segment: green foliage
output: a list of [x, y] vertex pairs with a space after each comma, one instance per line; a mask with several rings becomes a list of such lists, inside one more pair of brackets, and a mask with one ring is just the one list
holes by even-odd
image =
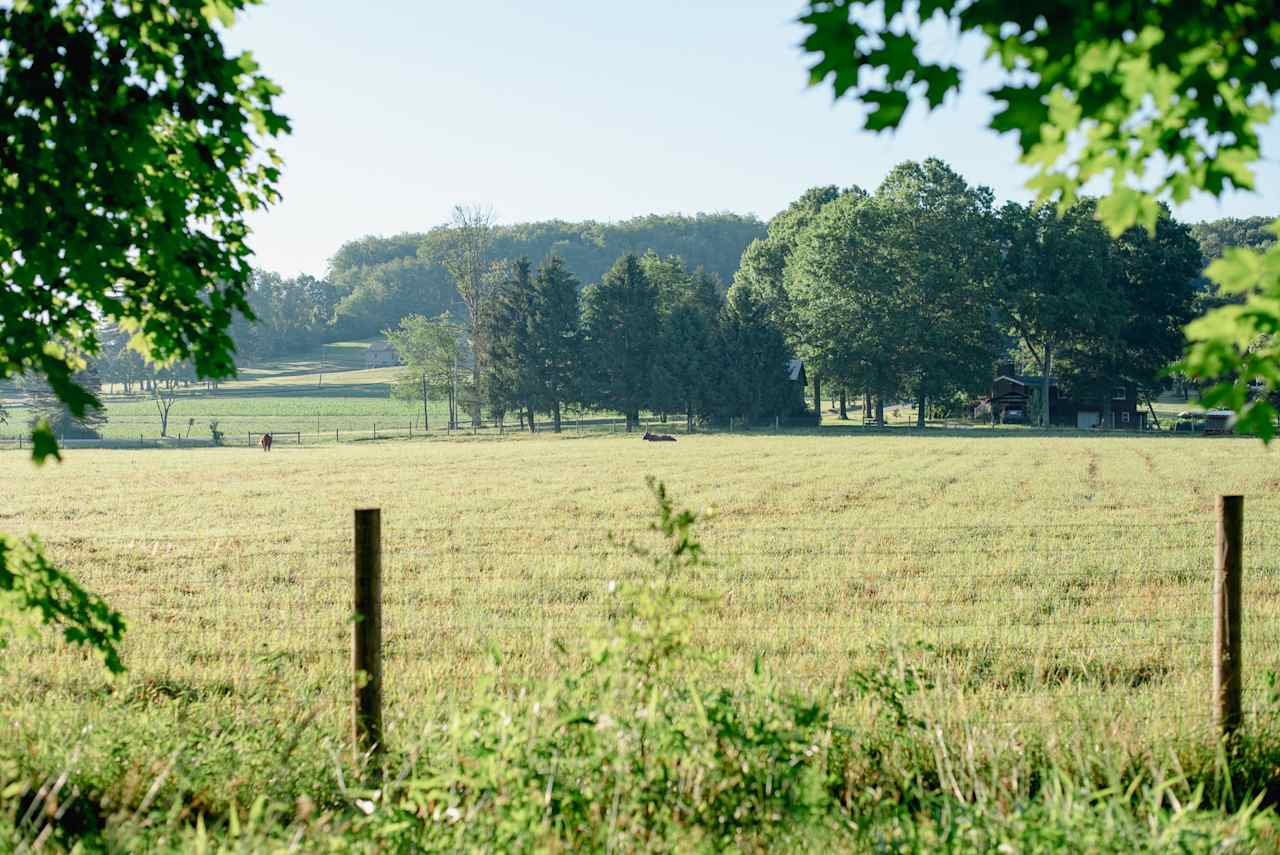
[[424, 427], [428, 426], [428, 403], [432, 395], [447, 397], [450, 403], [450, 424], [454, 422], [455, 395], [459, 388], [461, 371], [466, 357], [463, 341], [464, 332], [446, 313], [434, 319], [412, 314], [402, 319], [398, 328], [384, 331], [384, 335], [395, 349], [405, 369], [398, 377], [392, 388], [392, 395], [399, 400], [423, 404]]
[[987, 53], [1004, 71], [986, 92], [1003, 105], [990, 120], [993, 131], [1015, 133], [1025, 162], [1038, 170], [1030, 184], [1042, 200], [1056, 199], [1063, 210], [1075, 202], [1087, 181], [1109, 175], [1112, 190], [1099, 204], [1099, 214], [1115, 236], [1136, 224], [1152, 230], [1158, 217], [1157, 197], [1181, 204], [1196, 188], [1217, 195], [1229, 186], [1251, 188], [1259, 147], [1258, 132], [1273, 116], [1266, 95], [1280, 91], [1280, 71], [1271, 60], [1280, 47], [1273, 11], [1268, 5], [1160, 2], [1104, 5], [1076, 1], [1054, 2], [927, 0], [911, 7], [900, 0], [814, 0], [799, 20], [811, 29], [803, 46], [816, 57], [809, 74], [814, 85], [830, 79], [837, 98], [849, 95], [871, 107], [865, 123], [871, 131], [898, 128], [912, 99], [922, 96], [932, 110], [963, 85], [960, 67], [921, 60], [921, 24], [935, 17], [958, 33], [979, 33], [987, 40]]
[[1067, 342], [1063, 350], [1064, 361], [1058, 373], [1069, 389], [1110, 401], [1110, 391], [1121, 381], [1146, 389], [1154, 388], [1170, 365], [1177, 361], [1185, 345], [1181, 330], [1195, 315], [1202, 261], [1200, 247], [1187, 226], [1174, 220], [1163, 206], [1153, 234], [1135, 226], [1111, 242], [1105, 261], [1106, 283], [1102, 298], [1094, 300], [1088, 311], [1106, 311], [1092, 334]]
[[649, 252], [640, 262], [659, 292], [660, 310], [660, 341], [652, 372], [652, 408], [662, 412], [683, 412], [690, 430], [696, 417], [710, 414], [725, 392], [720, 378], [726, 356], [718, 331], [723, 302], [715, 280], [703, 270], [691, 274], [677, 258], [662, 259]]
[[[1231, 187], [1253, 189], [1253, 165], [1260, 156], [1259, 131], [1270, 122], [1280, 85], [1280, 33], [1271, 4], [1188, 2], [1121, 3], [928, 0], [910, 7], [901, 0], [813, 0], [800, 20], [811, 28], [804, 47], [818, 57], [810, 69], [812, 84], [831, 79], [837, 99], [848, 94], [872, 107], [865, 124], [874, 131], [899, 127], [911, 98], [923, 94], [932, 109], [962, 85], [959, 68], [920, 60], [922, 25], [935, 18], [959, 34], [979, 33], [1004, 72], [987, 92], [1003, 105], [991, 119], [992, 130], [1015, 133], [1025, 162], [1038, 171], [1029, 184], [1042, 202], [1056, 199], [1059, 212], [1069, 212], [1088, 181], [1110, 178], [1110, 192], [1097, 203], [1097, 215], [1115, 238], [1136, 225], [1155, 235], [1161, 215], [1160, 201], [1185, 203], [1197, 189], [1217, 197]], [[1205, 404], [1230, 407], [1239, 414], [1238, 428], [1271, 439], [1276, 413], [1268, 398], [1280, 388], [1280, 351], [1271, 343], [1280, 323], [1280, 270], [1272, 253], [1244, 248], [1224, 255], [1207, 272], [1227, 304], [1210, 303], [1207, 314], [1186, 329], [1190, 344], [1177, 371], [1210, 385]]]
[[[677, 511], [662, 485], [650, 481], [659, 513], [651, 527], [664, 541], [663, 549], [631, 548], [653, 568], [644, 581], [614, 587], [609, 621], [584, 650], [565, 651], [564, 675], [551, 681], [499, 688], [492, 680], [477, 692], [475, 701], [429, 735], [422, 751], [431, 775], [409, 778], [388, 805], [370, 818], [395, 845], [458, 848], [484, 846], [507, 850], [544, 847], [577, 849], [759, 846], [827, 812], [825, 761], [832, 734], [831, 716], [821, 703], [771, 688], [763, 676], [733, 688], [713, 685], [714, 665], [691, 646], [699, 612], [698, 599], [684, 590], [707, 567], [693, 529], [700, 516], [688, 510]], [[891, 684], [871, 691], [894, 692]]]
[[[1220, 295], [1233, 301], [1216, 307], [1188, 326], [1189, 349], [1179, 369], [1192, 378], [1212, 384], [1200, 394], [1203, 405], [1227, 407], [1238, 413], [1237, 431], [1253, 433], [1268, 441], [1274, 436], [1277, 412], [1271, 398], [1280, 386], [1280, 243], [1273, 244], [1263, 253], [1241, 248], [1229, 249], [1205, 271]], [[1274, 234], [1280, 235], [1280, 220], [1271, 226]]]
[[1276, 237], [1270, 227], [1273, 218], [1260, 216], [1245, 218], [1225, 218], [1193, 224], [1190, 228], [1192, 235], [1198, 242], [1206, 264], [1221, 257], [1228, 248], [1241, 247], [1256, 250], [1265, 250], [1276, 242]]
[[554, 430], [560, 431], [561, 405], [575, 397], [580, 384], [578, 374], [581, 361], [577, 281], [556, 256], [545, 260], [534, 277], [528, 259], [521, 259], [510, 266], [508, 275], [495, 291], [483, 319], [488, 398], [495, 412], [518, 410], [527, 414], [529, 430], [534, 431], [535, 411], [552, 413]]
[[[107, 318], [131, 332], [136, 346], [157, 360], [190, 359], [201, 376], [218, 377], [234, 373], [229, 329], [235, 312], [249, 313], [245, 294], [250, 274], [244, 215], [275, 200], [279, 169], [274, 152], [260, 150], [261, 142], [287, 132], [289, 123], [273, 107], [278, 91], [248, 54], [227, 55], [217, 28], [248, 5], [248, 0], [224, 0], [214, 6], [202, 0], [144, 0], [124, 5], [72, 0], [60, 3], [21, 3], [0, 8], [0, 138], [6, 139], [0, 177], [0, 273], [9, 287], [0, 290], [0, 379], [28, 373], [42, 377], [77, 418], [97, 401], [75, 381], [80, 353], [95, 354], [99, 348], [98, 323]], [[53, 452], [45, 434], [32, 445], [37, 457]]]
[[[61, 627], [64, 640], [68, 643], [88, 647], [101, 655], [105, 666], [114, 675], [125, 670], [117, 649], [126, 627], [122, 616], [111, 609], [103, 599], [85, 590], [71, 577], [51, 564], [44, 555], [39, 540], [34, 537], [24, 540], [0, 536], [0, 633], [12, 624], [12, 614], [37, 613], [42, 624]], [[0, 649], [5, 646], [5, 636], [0, 634]]]
[[[651, 250], [662, 257], [679, 256], [690, 269], [702, 268], [727, 283], [737, 269], [744, 249], [765, 230], [756, 218], [725, 213], [690, 216], [654, 215], [614, 223], [549, 221], [492, 227], [489, 257], [503, 259], [555, 257], [582, 282], [599, 281], [621, 254], [632, 253], [639, 255]], [[371, 335], [409, 314], [437, 315], [442, 312], [456, 313], [463, 308], [455, 285], [443, 264], [448, 252], [448, 228], [382, 238], [368, 237], [345, 243], [331, 259], [329, 278], [338, 301], [333, 322], [333, 335], [359, 337]]]
[[[304, 349], [315, 343], [329, 340], [332, 332], [331, 324], [340, 307], [345, 317], [359, 314], [359, 306], [349, 302], [339, 304], [339, 295], [331, 283], [304, 274], [293, 278], [283, 278], [271, 272], [254, 270], [246, 296], [252, 313], [252, 319], [237, 315], [231, 331], [240, 358], [263, 358]], [[399, 280], [394, 275], [407, 265], [394, 265], [379, 272], [378, 292], [390, 303], [404, 307], [403, 315], [412, 314], [413, 304], [397, 302]], [[410, 278], [406, 286], [411, 287], [417, 283]]]
[[587, 398], [598, 405], [624, 413], [630, 426], [638, 419], [639, 411], [647, 405], [651, 391], [651, 367], [656, 354], [659, 328], [658, 295], [635, 255], [628, 254], [618, 260], [599, 282], [588, 286], [582, 294], [583, 345], [586, 365], [583, 387]]
[[803, 410], [802, 390], [788, 379], [785, 368], [792, 354], [781, 332], [770, 320], [768, 305], [756, 299], [750, 286], [736, 285], [730, 290], [719, 319], [717, 389], [711, 403], [712, 410], [724, 417], [740, 416], [748, 426], [768, 417], [789, 416]]
[[[107, 421], [107, 415], [99, 403], [88, 405], [79, 416], [59, 398], [48, 383], [38, 376], [23, 380], [20, 385], [24, 392], [26, 407], [30, 415], [33, 428], [43, 422], [56, 438], [95, 438], [99, 436], [99, 430]], [[100, 398], [102, 384], [95, 366], [90, 365], [72, 375], [73, 382], [93, 396], [96, 403]]]
[[[494, 290], [480, 319], [482, 330], [479, 338], [485, 344], [486, 389], [490, 407], [494, 412], [525, 411], [532, 417], [539, 385], [537, 376], [540, 360], [537, 356], [532, 327], [534, 295], [533, 277], [529, 260], [525, 257], [511, 264], [507, 275]], [[538, 400], [538, 409], [542, 409], [542, 401]], [[530, 417], [530, 431], [534, 425]]]
[[767, 235], [752, 242], [743, 253], [738, 271], [734, 274], [733, 283], [752, 288], [756, 299], [767, 302], [773, 321], [790, 337], [795, 338], [795, 321], [789, 315], [789, 299], [784, 280], [785, 266], [800, 236], [808, 225], [825, 205], [845, 194], [866, 195], [861, 189], [855, 187], [845, 191], [831, 185], [809, 189], [783, 211], [769, 221]]
[[1104, 229], [1097, 223], [1091, 202], [1077, 203], [1057, 217], [1051, 209], [1009, 203], [1000, 211], [997, 233], [1004, 250], [997, 275], [996, 288], [998, 306], [1022, 344], [1036, 362], [1042, 382], [1038, 409], [1042, 426], [1049, 426], [1048, 389], [1060, 352], [1078, 341], [1106, 339], [1117, 310], [1116, 295], [1108, 286], [1109, 239]]

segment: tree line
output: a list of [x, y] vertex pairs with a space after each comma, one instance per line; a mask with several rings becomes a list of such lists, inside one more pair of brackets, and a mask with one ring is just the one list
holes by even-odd
[[470, 313], [461, 322], [448, 315], [411, 315], [386, 334], [406, 366], [392, 390], [399, 399], [420, 403], [426, 421], [430, 400], [447, 401], [449, 422], [456, 425], [467, 410], [477, 424], [483, 406], [498, 420], [512, 415], [533, 432], [541, 415], [559, 432], [566, 408], [622, 412], [629, 430], [637, 425], [642, 411], [683, 416], [689, 430], [700, 420], [739, 416], [749, 422], [803, 413], [802, 389], [787, 377], [789, 350], [781, 332], [746, 290], [732, 289], [725, 295], [717, 277], [704, 269], [690, 270], [681, 259], [650, 253], [622, 255], [597, 281], [584, 287], [560, 255], [549, 255], [536, 268], [527, 257], [490, 266], [469, 298]]
[[[246, 297], [257, 321], [237, 318], [231, 331], [241, 358], [261, 358], [311, 348], [328, 341], [375, 336], [411, 313], [434, 317], [446, 312], [459, 319], [465, 314], [464, 299], [447, 264], [459, 233], [454, 222], [424, 232], [351, 240], [332, 256], [323, 279], [307, 275], [284, 277], [269, 271], [255, 269]], [[765, 231], [764, 223], [752, 216], [720, 213], [689, 215], [649, 215], [615, 223], [550, 221], [490, 227], [490, 255], [499, 258], [544, 258], [554, 254], [586, 281], [598, 281], [620, 255], [653, 251], [662, 256], [678, 256], [695, 268], [700, 267], [728, 283], [746, 246]]]
[[1036, 368], [1044, 385], [1042, 400], [1047, 402], [1051, 375], [1068, 394], [1092, 394], [1125, 382], [1149, 389], [1183, 349], [1182, 327], [1194, 316], [1204, 261], [1193, 231], [1161, 209], [1153, 233], [1134, 227], [1113, 239], [1098, 221], [1093, 200], [1081, 200], [1058, 213], [1052, 206], [996, 205], [990, 189], [970, 185], [940, 159], [899, 164], [872, 194], [859, 188], [813, 188], [770, 222], [767, 235], [749, 245], [734, 283], [767, 305], [769, 316], [808, 363], [817, 389], [823, 381], [835, 384], [843, 395], [859, 392], [883, 422], [883, 402], [906, 397], [918, 401], [917, 417], [923, 425], [929, 401], [942, 409], [959, 408], [990, 389], [993, 364], [1009, 354]]
[[[939, 159], [899, 165], [874, 192], [831, 186], [810, 189], [766, 225], [734, 215], [641, 218], [617, 225], [545, 223], [498, 227], [486, 211], [458, 209], [453, 222], [424, 234], [348, 242], [332, 260], [328, 279], [255, 271], [247, 296], [257, 320], [236, 319], [232, 330], [243, 356], [295, 351], [337, 338], [356, 303], [379, 306], [360, 320], [359, 333], [383, 314], [394, 315], [381, 325], [411, 370], [394, 386], [397, 397], [421, 403], [447, 401], [451, 424], [465, 411], [478, 422], [481, 407], [534, 428], [542, 415], [558, 430], [565, 408], [621, 411], [633, 426], [642, 411], [681, 415], [688, 421], [736, 416], [750, 421], [800, 411], [796, 388], [780, 368], [792, 357], [803, 357], [818, 401], [825, 383], [839, 395], [843, 416], [848, 396], [861, 396], [865, 414], [882, 422], [885, 402], [906, 399], [921, 402], [916, 415], [956, 415], [989, 390], [994, 363], [1011, 355], [1040, 376], [1042, 406], [1050, 376], [1067, 395], [1098, 396], [1121, 382], [1152, 389], [1182, 352], [1184, 323], [1222, 300], [1203, 275], [1205, 264], [1232, 246], [1267, 247], [1274, 238], [1262, 217], [1182, 225], [1161, 208], [1153, 233], [1137, 227], [1112, 238], [1097, 221], [1095, 203], [1087, 198], [1062, 211], [1013, 203], [997, 206], [989, 188], [971, 186]], [[144, 362], [117, 327], [101, 328], [102, 348], [76, 380], [97, 393], [104, 381], [153, 398], [163, 428], [176, 390], [195, 381], [189, 361], [161, 369]], [[104, 417], [74, 418], [50, 390], [29, 383], [25, 394], [33, 410], [66, 436], [91, 436]], [[627, 251], [602, 267], [601, 252], [629, 241], [650, 241], [678, 252]], [[510, 252], [531, 247], [547, 250], [540, 257]], [[740, 246], [740, 264], [728, 261]]]

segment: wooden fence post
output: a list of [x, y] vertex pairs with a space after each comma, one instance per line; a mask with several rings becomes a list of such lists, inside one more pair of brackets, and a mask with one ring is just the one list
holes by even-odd
[[1213, 596], [1214, 607], [1213, 652], [1213, 696], [1215, 725], [1223, 736], [1231, 736], [1242, 724], [1241, 611], [1243, 524], [1243, 497], [1239, 495], [1219, 495], [1216, 502], [1217, 520]]
[[382, 751], [382, 682], [381, 563], [380, 508], [354, 510], [354, 560], [352, 661], [353, 675], [353, 743], [357, 757], [366, 751]]

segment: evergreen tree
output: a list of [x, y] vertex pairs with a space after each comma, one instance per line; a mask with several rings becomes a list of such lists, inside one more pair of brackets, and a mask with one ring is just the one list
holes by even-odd
[[781, 330], [771, 321], [768, 301], [759, 298], [751, 288], [739, 284], [730, 289], [720, 317], [720, 365], [718, 393], [721, 415], [740, 415], [748, 426], [766, 417], [789, 414], [798, 407], [798, 392], [785, 374], [790, 351]]
[[511, 265], [507, 276], [496, 286], [479, 314], [479, 340], [485, 344], [484, 364], [488, 399], [491, 410], [498, 415], [516, 409], [526, 415], [530, 432], [535, 430], [534, 409], [542, 405], [537, 341], [533, 333], [536, 293], [529, 260], [524, 257]]
[[[60, 400], [48, 383], [43, 378], [27, 378], [23, 383], [27, 406], [31, 413], [31, 427], [35, 427], [43, 421], [47, 422], [55, 437], [82, 439], [100, 437], [100, 428], [109, 420], [104, 410], [98, 403], [87, 406], [82, 416], [76, 416], [68, 405]], [[95, 402], [100, 401], [102, 384], [97, 370], [92, 364], [72, 376], [73, 381], [93, 396]]]
[[599, 283], [587, 287], [582, 294], [586, 398], [595, 406], [620, 411], [626, 416], [627, 430], [633, 430], [638, 422], [640, 410], [650, 404], [652, 387], [651, 366], [657, 350], [659, 325], [657, 292], [646, 277], [639, 260], [634, 254], [627, 254], [618, 260]]
[[652, 373], [652, 406], [663, 412], [684, 412], [686, 420], [686, 430], [692, 432], [695, 417], [709, 414], [716, 389], [717, 360], [719, 356], [718, 321], [723, 302], [715, 278], [701, 270], [691, 275], [678, 258], [660, 259], [655, 254], [647, 254], [641, 262], [651, 282], [656, 283], [660, 301], [659, 342]]
[[581, 344], [579, 335], [580, 309], [577, 280], [558, 256], [551, 256], [541, 264], [533, 284], [530, 325], [535, 361], [533, 370], [538, 402], [551, 411], [554, 432], [561, 432], [562, 404], [578, 399], [577, 378], [581, 356]]

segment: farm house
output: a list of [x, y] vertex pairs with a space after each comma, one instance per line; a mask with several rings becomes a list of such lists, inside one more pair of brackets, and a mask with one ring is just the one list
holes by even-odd
[[[1108, 428], [1134, 430], [1146, 429], [1147, 414], [1139, 409], [1139, 388], [1134, 384], [1118, 378], [1106, 392], [1074, 397], [1061, 388], [1056, 378], [1051, 377], [1049, 388], [1049, 416], [1051, 425], [1083, 428], [1102, 427], [1109, 414]], [[1032, 423], [1036, 422], [1035, 397], [1042, 388], [1043, 376], [1018, 374], [1012, 363], [1004, 363], [999, 366], [993, 381], [990, 402], [994, 418], [1001, 423]]]

